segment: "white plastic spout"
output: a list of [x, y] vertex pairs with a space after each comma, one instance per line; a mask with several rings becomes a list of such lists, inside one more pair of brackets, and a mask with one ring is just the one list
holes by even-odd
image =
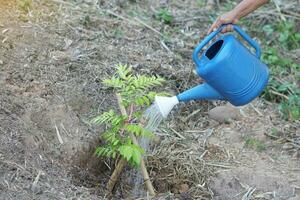
[[173, 108], [173, 107], [179, 103], [178, 98], [175, 96], [171, 97], [167, 97], [157, 96], [155, 98], [155, 103], [157, 106], [161, 114], [164, 118], [167, 118], [168, 115]]

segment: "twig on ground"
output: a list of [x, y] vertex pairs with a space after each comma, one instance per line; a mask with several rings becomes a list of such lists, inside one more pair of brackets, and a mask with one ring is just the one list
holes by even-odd
[[231, 168], [231, 166], [219, 164], [211, 163], [206, 162], [205, 165], [216, 167], [226, 168], [227, 169]]
[[203, 147], [207, 146], [206, 145], [207, 140], [212, 134], [214, 130], [215, 129], [208, 129], [208, 132], [206, 133], [204, 137], [205, 137], [203, 143]]
[[200, 156], [200, 159], [204, 159], [203, 158], [208, 151], [209, 150], [205, 150]]
[[127, 21], [131, 23], [136, 24], [137, 21], [139, 25], [140, 24], [146, 27], [151, 30], [157, 34], [161, 36], [163, 36], [163, 34], [158, 31], [141, 20], [135, 17], [135, 18], [130, 19], [118, 14], [117, 14], [110, 10], [106, 10], [106, 12], [110, 14], [123, 20]]
[[250, 200], [253, 193], [255, 192], [256, 188], [249, 187], [248, 191], [243, 195], [242, 200]]
[[278, 96], [282, 97], [287, 100], [289, 99], [288, 96], [285, 95], [280, 93], [273, 90], [270, 90], [270, 94], [271, 93]]
[[300, 145], [296, 144], [294, 140], [289, 138], [283, 137], [284, 138], [277, 136], [267, 133], [265, 133], [265, 135], [274, 139], [280, 140], [281, 139], [285, 140], [289, 142], [294, 146], [298, 148], [300, 148]]
[[139, 19], [135, 17], [134, 19], [138, 22], [146, 27], [159, 35], [163, 37], [163, 34], [158, 31], [144, 22]]
[[181, 120], [184, 122], [187, 122], [190, 118], [197, 114], [201, 111], [202, 111], [202, 109], [198, 109], [198, 110], [193, 111], [191, 114]]
[[160, 42], [165, 49], [171, 54], [174, 54], [164, 42], [162, 39]]
[[70, 6], [74, 6], [72, 3], [60, 0], [50, 0], [56, 3], [68, 5]]
[[251, 102], [250, 105], [254, 110], [255, 112], [259, 114], [259, 116], [263, 116], [263, 114], [255, 107], [254, 106]]
[[56, 125], [55, 123], [55, 125], [56, 133], [59, 141], [61, 145], [62, 143], [63, 145], [63, 141], [58, 128]]
[[278, 4], [276, 1], [277, 0], [273, 0], [273, 2], [275, 5], [277, 12], [278, 12], [281, 19], [281, 20], [286, 21], [286, 18], [284, 17]]
[[179, 137], [182, 139], [187, 139], [183, 136], [178, 132], [172, 128], [170, 128], [172, 131], [173, 132]]
[[41, 172], [39, 169], [38, 174], [35, 179], [31, 187], [32, 190], [35, 191], [37, 186], [37, 184], [39, 180], [41, 175], [42, 175], [42, 170]]

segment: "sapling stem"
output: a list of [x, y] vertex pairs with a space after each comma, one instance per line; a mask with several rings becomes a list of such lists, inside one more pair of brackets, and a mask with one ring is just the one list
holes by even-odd
[[[124, 167], [127, 162], [125, 159], [121, 159], [118, 163], [107, 185], [107, 190], [108, 196], [111, 196], [113, 189]], [[148, 191], [151, 196], [154, 196], [155, 194], [154, 188], [150, 180], [149, 175], [144, 162], [143, 158], [141, 158], [140, 166], [144, 181], [145, 181], [146, 187]], [[122, 115], [127, 116], [127, 112], [125, 108], [122, 104], [122, 99], [121, 95], [117, 93], [116, 95], [119, 107]], [[138, 145], [138, 142], [134, 134], [130, 132], [129, 135], [132, 140], [133, 144]], [[130, 115], [131, 115], [133, 111], [133, 107], [131, 104], [130, 109]]]

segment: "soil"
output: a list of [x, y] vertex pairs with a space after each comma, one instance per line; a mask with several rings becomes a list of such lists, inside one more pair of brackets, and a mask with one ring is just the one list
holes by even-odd
[[[240, 199], [247, 191], [255, 189], [257, 197], [268, 199], [299, 199], [300, 191], [298, 187], [300, 183], [299, 168], [297, 167], [300, 163], [299, 158], [299, 152], [292, 151], [289, 153], [283, 150], [286, 147], [276, 141], [272, 141], [266, 135], [272, 127], [276, 127], [275, 122], [276, 116], [268, 114], [275, 108], [270, 107], [258, 110], [263, 116], [259, 116], [254, 110], [247, 106], [242, 109], [245, 115], [240, 121], [235, 121], [229, 125], [225, 125], [218, 127], [219, 131], [212, 137], [208, 141], [217, 145], [223, 146], [234, 158], [236, 165], [234, 168], [218, 172], [216, 176], [212, 178], [211, 187], [215, 195], [215, 199]], [[265, 150], [261, 152], [254, 151], [246, 148], [245, 141], [247, 137], [257, 138], [265, 144]], [[297, 133], [299, 133], [299, 128], [297, 128]], [[292, 128], [286, 125], [290, 130]]]
[[[163, 89], [174, 94], [198, 84], [202, 80], [193, 73], [194, 65], [191, 59], [193, 48], [204, 35], [211, 20], [209, 15], [211, 11], [191, 0], [185, 1], [93, 1], [89, 0], [71, 1], [50, 0], [44, 1], [28, 1], [2, 0], [0, 6], [0, 199], [105, 199], [105, 186], [115, 163], [108, 159], [96, 158], [93, 154], [96, 146], [101, 143], [99, 135], [105, 127], [91, 125], [88, 120], [117, 104], [112, 91], [100, 84], [103, 79], [113, 74], [114, 66], [119, 63], [130, 64], [137, 73], [156, 74], [166, 78], [168, 82]], [[220, 123], [209, 118], [207, 112], [215, 106], [224, 104], [224, 102], [193, 102], [177, 107], [158, 133], [147, 159], [147, 164], [152, 181], [158, 193], [157, 199], [243, 199], [291, 199], [300, 199], [300, 175], [299, 146], [284, 139], [290, 134], [299, 137], [299, 122], [287, 122], [281, 119], [276, 105], [259, 98], [250, 105], [240, 108], [242, 114], [237, 119]], [[136, 199], [132, 193], [132, 177], [128, 166], [114, 192], [114, 199]], [[166, 5], [170, 7], [172, 13], [176, 16], [172, 24], [166, 25], [153, 17], [154, 11]], [[245, 140], [250, 137], [258, 139], [264, 144], [264, 149], [259, 151], [246, 145]], [[275, 128], [278, 130], [277, 137], [266, 136]], [[150, 28], [140, 23], [137, 18], [147, 22]], [[27, 7], [19, 2], [30, 2]], [[162, 38], [161, 31], [166, 33]]]

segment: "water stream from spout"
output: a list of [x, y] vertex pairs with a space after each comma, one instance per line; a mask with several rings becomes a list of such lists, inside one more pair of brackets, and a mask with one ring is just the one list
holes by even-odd
[[[155, 133], [163, 120], [167, 115], [178, 102], [177, 98], [171, 97], [160, 97], [155, 99], [157, 100], [148, 108], [146, 110], [143, 114], [143, 120], [147, 121], [144, 127], [144, 128], [149, 131], [153, 133]], [[144, 189], [143, 184], [144, 181], [142, 176], [140, 172], [140, 170], [136, 170], [132, 172], [133, 182], [134, 187], [132, 192], [134, 197], [146, 196], [145, 195], [146, 193]], [[149, 152], [150, 148], [150, 139], [146, 137], [141, 137], [139, 141], [140, 146], [145, 150], [145, 156], [144, 154], [145, 158]], [[166, 116], [164, 118], [163, 114], [163, 112]]]
[[[146, 196], [146, 192], [144, 188], [144, 180], [140, 170], [133, 169], [131, 176], [133, 177], [133, 189], [132, 194], [133, 192], [133, 197], [137, 198], [138, 197]], [[139, 141], [139, 145], [145, 150], [145, 154], [144, 157], [146, 157], [148, 152], [149, 152], [150, 143], [150, 139], [146, 137], [141, 137]]]
[[[143, 114], [143, 118], [146, 122], [146, 123], [144, 128], [149, 131], [153, 133], [155, 133], [155, 132], [162, 121], [164, 119], [162, 115], [156, 102], [154, 102], [150, 107], [146, 109], [146, 110]], [[140, 170], [134, 170], [132, 176], [133, 174], [133, 182], [134, 186], [132, 192], [134, 197], [146, 196], [145, 195], [146, 193], [144, 189], [143, 184], [144, 181], [141, 173]], [[139, 145], [145, 150], [145, 154], [144, 157], [146, 157], [149, 152], [150, 148], [150, 139], [146, 137], [141, 137], [139, 140]]]
[[155, 132], [162, 121], [164, 119], [162, 114], [157, 103], [158, 102], [155, 102], [144, 112], [143, 117], [147, 122], [145, 128], [147, 130], [153, 132]]

